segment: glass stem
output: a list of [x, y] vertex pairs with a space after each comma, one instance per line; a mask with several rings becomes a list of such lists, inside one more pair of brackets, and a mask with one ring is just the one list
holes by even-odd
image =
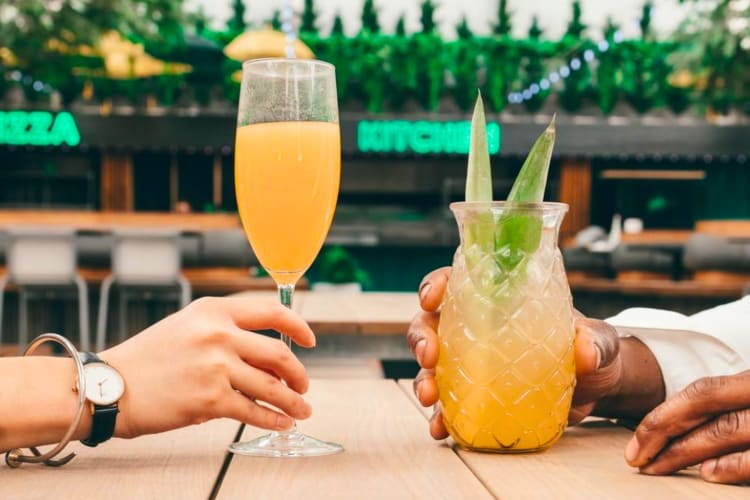
[[[295, 286], [294, 284], [280, 284], [278, 287], [280, 302], [286, 307], [290, 309], [292, 308], [292, 303]], [[280, 339], [291, 349], [292, 345], [291, 338], [280, 332]], [[287, 434], [292, 434], [297, 432], [296, 421], [295, 421], [290, 429], [285, 431], [281, 431], [278, 433], [284, 435]]]

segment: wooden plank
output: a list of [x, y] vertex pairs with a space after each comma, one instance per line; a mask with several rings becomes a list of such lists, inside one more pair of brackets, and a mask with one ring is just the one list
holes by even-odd
[[641, 475], [627, 465], [623, 458], [624, 449], [631, 436], [631, 432], [608, 421], [594, 421], [568, 429], [559, 442], [543, 453], [513, 455], [487, 454], [460, 450], [459, 455], [496, 497], [511, 499], [570, 499], [585, 498], [630, 499], [634, 498], [662, 500], [666, 498], [731, 500], [748, 498], [747, 488], [712, 484], [700, 479], [696, 470], [692, 469], [674, 476], [660, 477]]
[[[424, 407], [417, 399], [414, 393], [413, 388], [413, 380], [398, 380], [397, 382], [399, 386], [406, 396], [424, 416], [428, 419], [432, 416], [433, 412], [431, 408]], [[427, 427], [425, 425], [425, 432], [427, 431]]]
[[[728, 500], [747, 498], [747, 488], [712, 484], [701, 480], [696, 469], [691, 469], [669, 477], [660, 477], [640, 475], [626, 464], [623, 457], [625, 446], [633, 433], [607, 420], [592, 419], [579, 426], [569, 428], [558, 443], [545, 452], [529, 454], [502, 454], [480, 453], [457, 449], [459, 456], [483, 482], [497, 498], [510, 499], [573, 499], [584, 498], [629, 499], [699, 498]], [[401, 388], [415, 405], [419, 405], [411, 390], [411, 381], [398, 381]], [[423, 408], [423, 413], [428, 419], [432, 412]], [[428, 432], [425, 424], [424, 433]]]
[[624, 233], [621, 240], [622, 244], [638, 246], [662, 246], [685, 245], [694, 233], [689, 230], [645, 230], [638, 233]]
[[579, 161], [567, 160], [561, 165], [559, 201], [569, 204], [569, 210], [562, 224], [560, 236], [563, 241], [568, 238], [573, 237], [576, 233], [590, 224], [591, 195], [592, 175], [591, 162], [584, 160]]
[[697, 233], [736, 238], [750, 238], [750, 220], [701, 220], [696, 223], [696, 231]]
[[656, 169], [652, 170], [636, 169], [605, 169], [600, 172], [600, 178], [605, 179], [634, 180], [702, 180], [706, 178], [706, 172], [703, 170], [663, 170]]
[[604, 278], [584, 277], [571, 275], [568, 279], [572, 292], [597, 292], [618, 294], [626, 296], [638, 295], [645, 296], [676, 297], [740, 298], [743, 292], [741, 285], [735, 282], [705, 283], [693, 280], [685, 280], [675, 281], [663, 279], [659, 280], [647, 280], [632, 282], [615, 280]]
[[[385, 292], [369, 292], [355, 293], [320, 291], [301, 291], [295, 293], [293, 307], [310, 325], [314, 331], [327, 334], [384, 335], [404, 335], [413, 317], [419, 309], [417, 293]], [[259, 297], [269, 296], [268, 292], [250, 292], [246, 294]]]
[[200, 231], [208, 229], [235, 229], [240, 228], [239, 218], [234, 214], [212, 214], [190, 213], [186, 214], [163, 212], [104, 212], [49, 210], [0, 210], [0, 228], [22, 225], [35, 226], [55, 226], [70, 227], [83, 231], [109, 231], [120, 228], [142, 227], [147, 228], [168, 228], [185, 231]]
[[101, 170], [101, 197], [100, 204], [103, 211], [128, 212], [132, 212], [134, 200], [133, 169], [132, 156], [128, 154], [105, 152], [102, 157]]
[[[218, 494], [218, 499], [261, 498], [390, 499], [413, 498], [460, 498], [483, 499], [492, 497], [449, 447], [437, 445], [426, 433], [424, 419], [392, 381], [358, 381], [314, 381], [307, 397], [316, 412], [311, 419], [300, 423], [301, 430], [319, 438], [342, 443], [347, 450], [340, 454], [326, 457], [284, 460], [234, 456]], [[242, 439], [257, 437], [261, 432], [248, 428]]]
[[27, 465], [15, 470], [0, 465], [0, 497], [46, 500], [52, 498], [104, 498], [108, 500], [153, 499], [205, 499], [209, 497], [224, 462], [227, 446], [234, 440], [240, 425], [233, 420], [217, 420], [200, 425], [156, 435], [146, 436], [131, 440], [115, 439], [93, 449], [76, 443], [68, 448], [79, 455], [63, 468], [55, 468]]

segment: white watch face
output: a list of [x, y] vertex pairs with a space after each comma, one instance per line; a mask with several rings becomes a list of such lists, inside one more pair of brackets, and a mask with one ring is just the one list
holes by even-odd
[[96, 362], [85, 365], [84, 370], [86, 385], [86, 398], [95, 404], [100, 405], [109, 405], [119, 400], [124, 391], [124, 382], [120, 374], [112, 367], [104, 363], [100, 363]]

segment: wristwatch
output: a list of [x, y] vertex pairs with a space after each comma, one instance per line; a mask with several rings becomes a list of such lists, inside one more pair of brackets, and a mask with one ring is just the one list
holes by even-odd
[[87, 439], [80, 441], [85, 445], [94, 447], [112, 437], [114, 433], [117, 415], [119, 411], [118, 403], [124, 392], [124, 380], [118, 371], [92, 352], [79, 352], [79, 356], [83, 364], [86, 389], [86, 398], [91, 405], [92, 423], [91, 434]]

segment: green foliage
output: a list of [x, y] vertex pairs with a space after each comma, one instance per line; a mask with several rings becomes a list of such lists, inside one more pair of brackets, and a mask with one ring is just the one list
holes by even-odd
[[301, 33], [309, 33], [316, 34], [318, 33], [317, 22], [317, 13], [314, 4], [314, 0], [305, 0], [304, 4], [304, 8], [301, 19], [300, 30]]
[[343, 20], [339, 12], [337, 12], [334, 18], [330, 34], [329, 36], [334, 37], [339, 37], [344, 36], [344, 29]]
[[[476, 38], [464, 18], [456, 27], [457, 39], [444, 42], [438, 33], [435, 16], [437, 0], [420, 0], [422, 29], [409, 35], [403, 15], [397, 23], [394, 36], [382, 33], [375, 0], [363, 0], [361, 32], [354, 37], [346, 37], [341, 16], [336, 16], [329, 36], [319, 36], [314, 0], [306, 0], [299, 35], [319, 58], [335, 64], [339, 99], [360, 101], [370, 112], [404, 109], [409, 100], [416, 100], [424, 110], [437, 111], [445, 97], [451, 97], [461, 110], [470, 111], [477, 86], [481, 85], [487, 108], [498, 113], [505, 108], [508, 95], [539, 83], [551, 71], [578, 58], [581, 66], [551, 88], [541, 90], [522, 104], [530, 112], [538, 111], [553, 91], [561, 108], [574, 113], [593, 101], [606, 116], [623, 100], [641, 114], [663, 106], [679, 114], [691, 106], [725, 114], [734, 109], [750, 110], [750, 28], [743, 23], [750, 11], [736, 12], [743, 4], [726, 0], [685, 0], [688, 17], [672, 39], [658, 40], [652, 32], [652, 0], [646, 0], [639, 21], [640, 37], [615, 43], [616, 26], [609, 22], [603, 34], [609, 49], [601, 52], [586, 34], [580, 2], [574, 1], [565, 35], [557, 41], [546, 40], [535, 18], [525, 38], [512, 37], [512, 17], [507, 0], [500, 0], [490, 36]], [[60, 9], [48, 9], [49, 0], [14, 0], [15, 15], [0, 17], [0, 47], [8, 48], [17, 61], [12, 68], [0, 66], [0, 96], [13, 84], [9, 72], [17, 68], [61, 92], [67, 104], [79, 96], [84, 84], [93, 81], [96, 98], [125, 98], [141, 104], [147, 95], [155, 95], [164, 105], [173, 102], [178, 95], [204, 105], [222, 84], [225, 98], [235, 100], [238, 86], [230, 77], [240, 64], [226, 59], [220, 50], [245, 28], [246, 0], [225, 0], [234, 11], [225, 29], [213, 31], [202, 9], [183, 14], [183, 0], [59, 0]], [[182, 77], [163, 75], [143, 81], [109, 81], [104, 75], [102, 57], [76, 53], [79, 46], [95, 47], [100, 35], [114, 29], [130, 40], [144, 45], [148, 53], [163, 60], [184, 62], [193, 66], [193, 72]], [[21, 84], [31, 102], [44, 96]], [[281, 27], [278, 10], [270, 21], [275, 30]], [[50, 40], [64, 43], [66, 50], [50, 48]], [[583, 59], [587, 50], [593, 50], [597, 58], [590, 62]], [[212, 48], [205, 45], [206, 39], [216, 43]]]
[[364, 290], [371, 286], [371, 280], [369, 274], [360, 266], [358, 262], [350, 253], [340, 246], [332, 246], [323, 251], [320, 258], [316, 263], [319, 281], [338, 284], [347, 283], [359, 283]]
[[275, 9], [277, 10], [274, 10], [271, 18], [269, 22], [271, 28], [275, 30], [280, 31], [282, 26], [281, 16], [281, 12], [279, 9]]
[[371, 33], [379, 33], [381, 29], [378, 17], [378, 12], [374, 5], [374, 0], [365, 0], [363, 6], [361, 17], [362, 27], [362, 31], [367, 31]]
[[434, 17], [436, 6], [431, 0], [424, 0], [421, 5], [421, 11], [420, 20], [422, 27], [422, 34], [430, 34], [434, 33], [436, 29], [436, 25]]
[[599, 108], [604, 115], [608, 115], [612, 112], [620, 98], [623, 78], [622, 72], [623, 58], [623, 52], [621, 47], [614, 42], [614, 34], [618, 30], [618, 26], [613, 23], [609, 18], [604, 33], [604, 39], [608, 44], [608, 50], [599, 54], [598, 63], [596, 70], [596, 100]]
[[511, 14], [508, 9], [507, 0], [499, 0], [498, 9], [498, 17], [497, 21], [493, 26], [493, 34], [501, 36], [511, 36], [512, 26]]
[[[521, 46], [521, 54], [523, 61], [523, 86], [526, 88], [533, 84], [537, 84], [546, 75], [547, 71], [544, 62], [545, 58], [549, 55], [549, 44], [541, 41], [543, 31], [538, 24], [538, 19], [534, 17], [528, 33], [528, 38]], [[550, 94], [549, 89], [541, 89], [530, 99], [524, 101], [525, 107], [531, 112], [535, 112], [539, 111]]]
[[232, 15], [227, 23], [227, 28], [230, 33], [237, 34], [244, 32], [247, 26], [245, 19], [246, 8], [244, 4], [244, 0], [232, 0]]
[[572, 4], [572, 17], [567, 27], [566, 34], [576, 38], [580, 38], [585, 30], [587, 26], [581, 21], [582, 14], [580, 2], [579, 0], [575, 0]]
[[696, 96], [701, 104], [707, 106], [716, 113], [727, 113], [733, 108], [744, 109], [745, 113], [750, 114], [750, 51], [745, 40], [750, 39], [750, 25], [743, 21], [750, 19], [750, 5], [740, 10], [736, 3], [725, 0], [708, 0], [699, 3], [695, 0], [683, 0], [689, 5], [688, 15], [676, 32], [675, 39], [681, 45], [669, 55], [671, 64], [689, 74], [697, 91]]
[[395, 37], [405, 37], [407, 36], [405, 23], [405, 16], [403, 13], [399, 18], [395, 27]]
[[416, 33], [412, 39], [412, 51], [415, 61], [417, 83], [416, 90], [416, 97], [421, 106], [428, 111], [437, 111], [443, 89], [443, 79], [445, 66], [443, 49], [444, 45], [442, 40], [436, 33]]
[[[567, 54], [566, 62], [570, 70], [570, 75], [563, 80], [563, 88], [558, 96], [561, 107], [567, 111], [572, 113], [580, 111], [583, 107], [587, 98], [591, 97], [592, 91], [591, 74], [589, 65], [584, 62], [582, 56], [585, 50], [593, 48], [593, 43], [589, 40], [584, 39], [582, 35], [586, 28], [582, 21], [580, 2], [577, 0], [572, 3], [572, 17], [565, 34], [559, 44], [558, 53]], [[570, 65], [575, 59], [580, 63], [580, 67], [576, 69]]]
[[478, 85], [478, 74], [480, 66], [480, 56], [481, 52], [465, 16], [456, 28], [458, 39], [449, 45], [449, 53], [453, 63], [452, 73], [454, 80], [452, 93], [457, 106], [463, 111], [470, 111], [476, 95], [476, 89]]
[[394, 110], [402, 110], [408, 100], [414, 97], [417, 85], [416, 69], [413, 60], [411, 41], [406, 33], [404, 16], [402, 15], [396, 26], [395, 35], [387, 40], [387, 65], [386, 69], [388, 74], [387, 87], [387, 92], [390, 108]]

